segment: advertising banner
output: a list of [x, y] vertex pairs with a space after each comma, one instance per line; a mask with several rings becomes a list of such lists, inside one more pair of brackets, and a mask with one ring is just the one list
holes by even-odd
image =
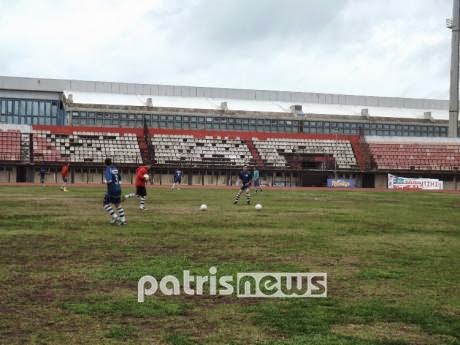
[[356, 186], [356, 180], [354, 179], [336, 179], [328, 178], [327, 181], [327, 187], [332, 188], [355, 188]]
[[443, 181], [438, 179], [420, 178], [410, 178], [400, 177], [390, 174], [388, 176], [388, 189], [419, 190], [443, 190]]

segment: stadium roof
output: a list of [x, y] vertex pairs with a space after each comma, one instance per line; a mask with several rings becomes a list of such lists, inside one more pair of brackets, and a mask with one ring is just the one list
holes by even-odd
[[[79, 92], [65, 90], [64, 94], [67, 99], [72, 94], [73, 103], [78, 104], [132, 106], [147, 106], [147, 98], [151, 98], [153, 107], [216, 110], [221, 109], [221, 103], [226, 102], [229, 110], [236, 111], [283, 113], [291, 113], [290, 107], [294, 104], [289, 102], [249, 100], [222, 98], [196, 97], [161, 96], [145, 95], [135, 95], [89, 92]], [[369, 116], [381, 117], [404, 118], [413, 118], [424, 119], [424, 112], [430, 112], [433, 119], [448, 119], [448, 110], [407, 108], [367, 106], [369, 112]], [[355, 105], [304, 103], [299, 102], [295, 104], [302, 105], [302, 113], [309, 114], [340, 115], [351, 115], [360, 116], [363, 106]]]
[[46, 92], [63, 93], [67, 96], [72, 93], [74, 104], [93, 104], [110, 105], [147, 106], [147, 98], [152, 98], [153, 107], [216, 110], [220, 109], [221, 102], [227, 102], [228, 110], [282, 113], [290, 113], [291, 105], [302, 105], [304, 114], [337, 115], [361, 115], [361, 109], [369, 109], [369, 116], [415, 119], [424, 119], [424, 112], [430, 112], [433, 119], [443, 120], [448, 119], [448, 101], [444, 100], [389, 97], [363, 96], [299, 92], [242, 89], [214, 88], [186, 86], [148, 84], [120, 83], [93, 81], [11, 77], [0, 76], [0, 90], [28, 92]]

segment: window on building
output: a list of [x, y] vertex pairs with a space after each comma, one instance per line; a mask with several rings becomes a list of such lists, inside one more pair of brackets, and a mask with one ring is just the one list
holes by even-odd
[[79, 112], [73, 112], [72, 114], [72, 118], [71, 120], [72, 124], [76, 125], [80, 125], [84, 124], [84, 120], [81, 119], [80, 114]]
[[39, 104], [39, 115], [45, 115], [45, 102], [40, 101]]
[[20, 101], [19, 102], [19, 115], [26, 115], [26, 101], [22, 100]]
[[181, 129], [182, 127], [182, 117], [178, 116], [176, 116], [175, 119], [174, 124], [174, 128]]
[[188, 116], [184, 116], [182, 122], [182, 128], [185, 129], [190, 129], [190, 118]]
[[113, 115], [112, 113], [112, 125], [116, 126], [120, 126], [120, 115], [122, 115], [118, 113], [114, 113]]
[[146, 119], [147, 123], [148, 121], [148, 117], [146, 117], [144, 115], [140, 114], [136, 116], [136, 127], [138, 128], [142, 128], [144, 123], [144, 116]]
[[192, 129], [196, 129], [197, 127], [197, 123], [195, 122], [190, 122], [190, 128]]
[[[14, 101], [13, 110], [13, 114], [15, 115], [19, 115], [19, 101], [17, 100]], [[15, 123], [17, 123], [16, 121]]]
[[38, 116], [39, 114], [39, 104], [38, 106], [39, 102], [37, 101], [33, 101], [32, 111], [32, 115], [34, 116]]
[[45, 114], [47, 117], [51, 116], [51, 102], [46, 102], [45, 105]]
[[8, 100], [7, 103], [7, 114], [11, 114], [9, 115], [13, 114], [13, 102], [12, 100]]
[[90, 112], [88, 113], [87, 114], [87, 119], [86, 124], [89, 125], [95, 125], [96, 119], [96, 114], [94, 112]]
[[58, 103], [56, 102], [52, 102], [51, 105], [51, 116], [55, 117], [56, 115], [57, 117], [58, 111]]
[[31, 116], [32, 114], [32, 101], [28, 100], [27, 102], [26, 100], [26, 115]]
[[103, 123], [104, 114], [102, 113], [96, 113], [96, 119], [95, 123], [97, 126], [101, 126]]

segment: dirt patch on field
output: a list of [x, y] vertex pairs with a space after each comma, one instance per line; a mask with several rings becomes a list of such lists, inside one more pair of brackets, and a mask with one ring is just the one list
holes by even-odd
[[359, 324], [335, 325], [332, 328], [333, 332], [340, 335], [349, 336], [371, 341], [399, 341], [413, 345], [434, 345], [453, 342], [455, 338], [447, 336], [433, 335], [426, 333], [417, 326], [408, 324], [393, 322], [382, 322], [368, 325]]

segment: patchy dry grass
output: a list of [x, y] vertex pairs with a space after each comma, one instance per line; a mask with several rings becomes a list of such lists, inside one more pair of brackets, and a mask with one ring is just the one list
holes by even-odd
[[380, 341], [390, 341], [397, 339], [401, 342], [412, 345], [423, 345], [452, 344], [456, 342], [454, 336], [433, 335], [423, 331], [417, 326], [408, 324], [393, 322], [380, 322], [375, 324], [361, 325], [350, 324], [333, 326], [332, 331], [337, 334], [347, 336], [356, 337], [363, 340]]
[[[233, 190], [150, 190], [147, 212], [139, 212], [135, 199], [125, 203], [129, 225], [125, 227], [111, 227], [101, 205], [103, 190], [99, 188], [71, 188], [69, 193], [63, 193], [54, 188], [26, 187], [0, 187], [2, 210], [0, 214], [0, 344], [160, 344], [169, 345], [208, 344], [257, 344], [261, 345], [332, 344], [358, 345], [371, 344], [460, 344], [460, 229], [459, 225], [460, 197], [455, 195], [424, 193], [377, 193], [302, 191], [265, 191], [254, 198], [265, 206], [262, 212], [256, 212], [252, 207], [231, 205]], [[137, 304], [137, 281], [144, 273], [160, 277], [188, 269], [197, 274], [206, 274], [210, 266], [217, 266], [220, 275], [232, 275], [242, 271], [316, 271], [328, 273], [329, 297], [323, 300], [240, 300], [235, 297], [158, 296], [149, 298], [144, 304]], [[209, 206], [208, 212], [200, 212], [197, 207], [204, 202]]]

